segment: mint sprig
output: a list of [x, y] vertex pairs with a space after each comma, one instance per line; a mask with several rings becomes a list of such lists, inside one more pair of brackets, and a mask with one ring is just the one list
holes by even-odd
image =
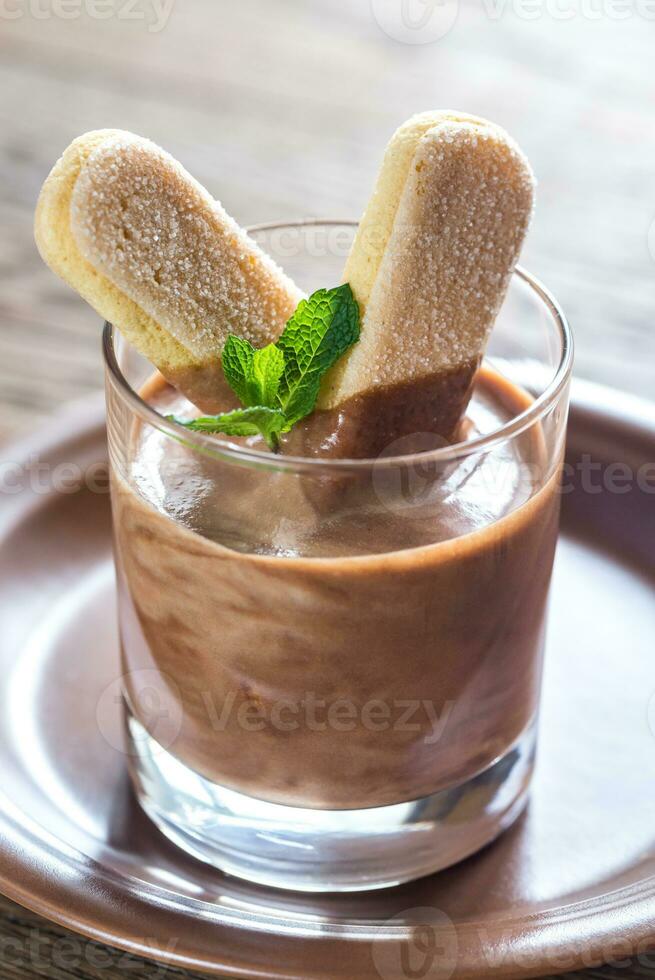
[[299, 304], [277, 342], [260, 349], [255, 348], [246, 340], [229, 334], [222, 355], [222, 366], [226, 380], [245, 408], [188, 421], [168, 417], [192, 430], [241, 436], [261, 434], [274, 452], [279, 448], [279, 436], [314, 410], [323, 376], [346, 351], [358, 340], [360, 332], [359, 308], [348, 283], [332, 289], [320, 289]]
[[[286, 424], [286, 419], [283, 413], [278, 410], [262, 406], [249, 407], [237, 409], [215, 416], [205, 416], [181, 423], [188, 429], [195, 431], [210, 433], [220, 432], [224, 434], [236, 436], [249, 436], [261, 434], [266, 438], [268, 444], [272, 447], [276, 445], [278, 434], [283, 431]], [[173, 416], [167, 417], [173, 421]]]
[[248, 407], [260, 406], [275, 407], [275, 398], [285, 366], [284, 354], [276, 345], [270, 344], [261, 349], [254, 348], [247, 340], [229, 335], [222, 354], [222, 366], [226, 379], [241, 402]]

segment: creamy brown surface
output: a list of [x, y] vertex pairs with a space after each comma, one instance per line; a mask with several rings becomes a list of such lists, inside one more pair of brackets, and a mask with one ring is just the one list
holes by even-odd
[[411, 438], [414, 433], [433, 433], [444, 441], [453, 441], [470, 396], [479, 362], [476, 358], [454, 369], [441, 372], [437, 378], [430, 376], [404, 384], [371, 388], [367, 392], [353, 396], [337, 408], [316, 411], [296, 426], [284, 439], [283, 448], [295, 455], [342, 458], [373, 458], [399, 439], [404, 439], [403, 453], [412, 452]]
[[[526, 464], [544, 463], [540, 431], [483, 460], [478, 455], [440, 475], [419, 472], [413, 489], [384, 476], [339, 497], [313, 493], [297, 476], [205, 458], [149, 429], [138, 434], [128, 480], [114, 472], [113, 485], [124, 661], [128, 671], [155, 667], [160, 672], [159, 709], [182, 715], [181, 730], [170, 751], [189, 766], [218, 783], [264, 799], [312, 807], [357, 808], [410, 800], [465, 780], [506, 751], [531, 722], [537, 711], [544, 615], [558, 520], [557, 472], [541, 474], [543, 486], [534, 492], [534, 473], [525, 483]], [[526, 396], [488, 369], [481, 374], [471, 408], [473, 428], [494, 427], [526, 406]], [[169, 412], [173, 393], [160, 388], [149, 397]]]

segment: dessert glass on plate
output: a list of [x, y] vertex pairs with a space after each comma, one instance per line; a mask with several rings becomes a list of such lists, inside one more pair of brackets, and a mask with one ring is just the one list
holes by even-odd
[[[572, 349], [567, 323], [553, 298], [528, 273], [517, 269], [494, 330], [458, 444], [419, 431], [390, 445], [375, 459], [348, 460], [269, 453], [255, 443], [187, 431], [164, 416], [186, 414], [191, 408], [109, 324], [105, 329], [108, 427], [128, 759], [138, 800], [163, 833], [192, 855], [238, 877], [273, 886], [308, 891], [343, 891], [385, 887], [439, 870], [473, 853], [511, 825], [526, 804], [535, 755], [546, 607], [559, 519], [559, 480], [564, 448]], [[260, 243], [306, 291], [338, 280], [356, 228], [351, 222], [309, 222], [252, 228]]]

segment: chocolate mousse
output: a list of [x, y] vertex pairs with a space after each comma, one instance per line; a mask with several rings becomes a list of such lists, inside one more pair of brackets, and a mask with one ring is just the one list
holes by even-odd
[[[466, 780], [504, 754], [534, 721], [537, 712], [545, 608], [558, 524], [558, 459], [547, 462], [539, 426], [499, 448], [429, 470], [372, 470], [367, 478], [359, 474], [343, 508], [306, 491], [297, 475], [202, 453], [138, 422], [125, 475], [114, 470], [113, 494], [120, 589], [123, 658], [130, 700], [130, 672], [157, 667], [159, 709], [182, 719], [180, 733], [169, 751], [190, 768], [216, 783], [267, 801], [318, 808], [361, 808], [412, 800]], [[529, 396], [486, 366], [478, 377], [466, 428], [469, 439], [498, 427], [530, 406]], [[156, 377], [143, 394], [162, 413], [184, 408], [180, 394]], [[402, 480], [419, 480], [415, 499]], [[141, 717], [135, 692], [132, 709]]]

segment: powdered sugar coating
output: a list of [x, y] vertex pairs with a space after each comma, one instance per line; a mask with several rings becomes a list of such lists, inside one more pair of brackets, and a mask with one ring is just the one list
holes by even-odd
[[207, 192], [172, 157], [146, 139], [122, 133], [106, 140], [90, 155], [76, 183], [71, 200], [71, 227], [78, 247], [83, 256], [197, 358], [219, 357], [228, 332], [234, 332], [260, 347], [278, 336], [302, 296], [295, 286]]
[[[321, 393], [321, 407], [330, 408], [363, 391], [380, 386], [410, 383], [414, 379], [439, 375], [480, 359], [506, 291], [532, 214], [535, 182], [530, 166], [517, 145], [498, 126], [470, 118], [446, 119], [415, 137], [415, 150], [407, 169], [407, 140], [398, 141], [386, 158], [379, 182], [398, 191], [393, 220], [381, 250], [379, 240], [367, 256], [367, 241], [375, 241], [376, 228], [369, 225], [356, 242], [345, 273], [357, 297], [361, 275], [363, 316], [361, 341], [335, 370]], [[371, 261], [376, 262], [375, 276], [371, 279]]]

